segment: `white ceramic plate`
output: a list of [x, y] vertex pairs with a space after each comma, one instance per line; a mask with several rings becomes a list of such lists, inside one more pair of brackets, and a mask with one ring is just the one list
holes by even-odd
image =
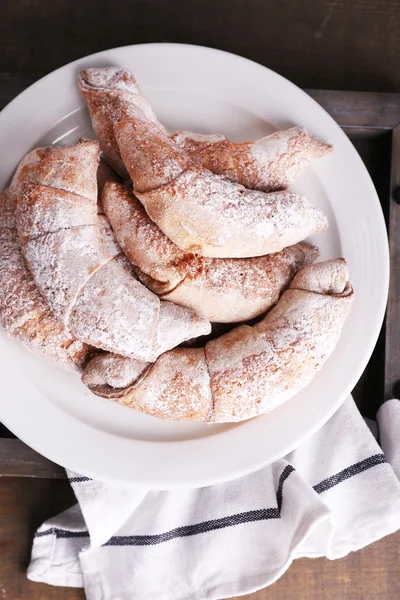
[[328, 114], [304, 92], [277, 74], [253, 62], [224, 52], [200, 47], [170, 44], [149, 44], [109, 50], [74, 62], [52, 73], [31, 86], [0, 113], [0, 137], [3, 150], [0, 165], [0, 187], [5, 186], [22, 156], [37, 145], [75, 142], [80, 136], [92, 136], [89, 118], [76, 88], [76, 76], [81, 68], [114, 65], [132, 69], [145, 96], [149, 99], [161, 121], [171, 130], [182, 128], [205, 133], [221, 132], [238, 141], [262, 136], [278, 128], [301, 124], [322, 139], [334, 145], [335, 151], [315, 164], [296, 182], [295, 189], [305, 194], [329, 216], [330, 230], [312, 240], [321, 247], [323, 259], [342, 255], [347, 258], [357, 298], [336, 350], [310, 385], [294, 398], [269, 414], [241, 424], [217, 425], [168, 423], [96, 397], [85, 389], [78, 377], [49, 366], [23, 350], [0, 332], [2, 395], [0, 399], [0, 420], [25, 442], [46, 457], [81, 474], [108, 481], [131, 482], [152, 488], [205, 485], [237, 477], [267, 464], [290, 451], [325, 423], [351, 391], [365, 367], [374, 347], [383, 318], [387, 297], [389, 264], [387, 239], [383, 216], [373, 184], [359, 156], [346, 136]]

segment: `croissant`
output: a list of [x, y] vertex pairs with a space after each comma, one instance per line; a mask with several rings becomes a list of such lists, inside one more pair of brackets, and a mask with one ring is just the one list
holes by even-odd
[[305, 128], [297, 126], [286, 130], [279, 130], [272, 134], [257, 140], [240, 143], [233, 143], [222, 135], [202, 135], [180, 130], [171, 136], [175, 143], [205, 168], [234, 182], [239, 183], [248, 188], [267, 192], [285, 189], [298, 178], [312, 160], [322, 157], [332, 150], [332, 146], [325, 143], [310, 135]]
[[[95, 347], [124, 355], [152, 361], [162, 352], [192, 337], [209, 333], [211, 324], [188, 309], [162, 302], [136, 279], [128, 262], [121, 252], [111, 251], [109, 245], [103, 243], [97, 212], [97, 187], [96, 174], [99, 157], [98, 142], [83, 140], [72, 146], [34, 150], [22, 162], [14, 178], [19, 197], [17, 209], [17, 227], [24, 257], [38, 287], [56, 317], [76, 338]], [[174, 321], [172, 332], [165, 325]]]
[[302, 240], [308, 236], [326, 230], [327, 218], [303, 196], [286, 192], [266, 193], [249, 190], [209, 171], [196, 163], [170, 139], [165, 129], [157, 120], [150, 106], [141, 95], [132, 74], [125, 70], [113, 68], [87, 70], [80, 73], [80, 88], [88, 105], [94, 127], [106, 148], [115, 150], [114, 137], [110, 134], [112, 122], [115, 138], [124, 164], [133, 182], [135, 193], [144, 206], [149, 216], [178, 247], [186, 251], [206, 256], [226, 258], [259, 256], [279, 251]]
[[318, 249], [305, 243], [300, 243], [285, 249], [278, 253], [256, 258], [244, 259], [223, 259], [203, 257], [182, 251], [162, 233], [156, 224], [151, 221], [141, 204], [125, 186], [109, 180], [105, 185], [102, 196], [102, 205], [120, 245], [139, 278], [147, 287], [164, 299], [192, 309], [211, 321], [228, 323], [249, 320], [269, 310], [277, 301], [281, 292], [286, 288], [297, 271], [302, 267], [314, 261], [318, 255]]
[[[171, 137], [178, 145], [206, 168], [248, 188], [263, 191], [275, 191], [285, 189], [299, 176], [312, 160], [323, 156], [332, 150], [331, 146], [312, 136], [303, 127], [294, 127], [287, 130], [281, 130], [255, 141], [240, 143], [232, 143], [223, 135], [204, 135], [183, 131], [176, 132]], [[78, 82], [79, 88], [88, 106], [95, 132], [107, 161], [124, 180], [128, 178], [128, 173], [123, 162], [115, 137], [113, 127], [115, 122], [138, 118], [137, 102], [141, 102], [141, 108], [147, 112], [148, 117], [155, 121], [155, 117], [146, 101], [137, 99], [138, 89], [135, 79], [130, 71], [111, 67], [103, 69], [89, 69], [80, 73]]]
[[241, 325], [218, 338], [209, 342], [202, 348], [176, 348], [160, 356], [154, 364], [126, 359], [113, 355], [103, 354], [90, 361], [82, 376], [83, 382], [96, 394], [114, 399], [123, 404], [160, 418], [178, 421], [199, 420], [211, 423], [242, 421], [270, 411], [293, 396], [308, 384], [335, 348], [352, 303], [354, 295], [344, 259], [336, 259], [304, 267], [294, 278], [288, 290], [283, 293], [278, 303], [263, 320], [253, 326]]
[[20, 248], [15, 219], [15, 210], [17, 198], [11, 189], [4, 191], [0, 197], [0, 322], [10, 337], [14, 338], [23, 344], [27, 349], [52, 363], [73, 371], [80, 371], [92, 353], [92, 349], [72, 336], [55, 317], [37, 288], [30, 273], [26, 267]]

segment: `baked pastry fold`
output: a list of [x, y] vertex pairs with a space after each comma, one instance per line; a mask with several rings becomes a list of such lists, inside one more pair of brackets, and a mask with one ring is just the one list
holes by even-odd
[[318, 248], [302, 242], [276, 253], [261, 257], [241, 259], [224, 259], [203, 257], [183, 251], [170, 240], [149, 217], [141, 204], [126, 186], [110, 181], [105, 184], [102, 196], [102, 205], [114, 231], [119, 244], [134, 267], [135, 273], [144, 284], [161, 298], [192, 309], [212, 322], [231, 323], [250, 320], [266, 312], [276, 303], [283, 290], [287, 288], [297, 271], [304, 266], [313, 262], [318, 257]]
[[[80, 88], [87, 103], [95, 131], [100, 139], [104, 138], [103, 147], [115, 149], [114, 136], [124, 165], [133, 182], [135, 194], [143, 204], [149, 216], [178, 247], [185, 251], [212, 257], [231, 258], [252, 257], [277, 252], [304, 239], [312, 234], [324, 231], [327, 226], [326, 217], [303, 196], [285, 191], [268, 193], [251, 190], [213, 173], [191, 159], [190, 155], [175, 144], [165, 129], [157, 120], [150, 106], [142, 96], [132, 74], [128, 71], [112, 67], [102, 69], [89, 69], [80, 73]], [[113, 126], [114, 138], [110, 135]]]
[[214, 173], [225, 177], [250, 189], [267, 192], [284, 190], [297, 179], [311, 162], [326, 155], [332, 150], [331, 146], [312, 136], [305, 128], [297, 126], [284, 130], [280, 130], [257, 140], [238, 143], [232, 142], [222, 134], [203, 135], [182, 130], [175, 133], [171, 136], [177, 145], [185, 151], [190, 154], [191, 158]]
[[[214, 173], [225, 177], [248, 188], [267, 192], [286, 189], [304, 170], [313, 160], [323, 157], [332, 150], [332, 147], [313, 136], [303, 127], [296, 126], [285, 130], [280, 130], [257, 140], [239, 143], [234, 143], [221, 134], [204, 135], [181, 130], [174, 133], [171, 138], [197, 162]], [[156, 120], [147, 102], [137, 98], [138, 87], [131, 71], [114, 67], [100, 69], [89, 69], [81, 72], [78, 81], [80, 91], [88, 107], [95, 132], [107, 161], [124, 180], [129, 176], [122, 159], [114, 133], [114, 122], [140, 118], [141, 111], [145, 111], [149, 119]]]
[[334, 350], [351, 307], [354, 296], [345, 259], [335, 259], [304, 267], [294, 278], [289, 288], [262, 321], [252, 326], [242, 325], [214, 340], [209, 341], [203, 348], [176, 348], [164, 354], [153, 365], [121, 360], [118, 356], [102, 355], [90, 362], [83, 375], [83, 380], [93, 392], [106, 397], [111, 397], [123, 404], [161, 418], [176, 420], [199, 420], [214, 423], [242, 421], [269, 412], [307, 386]]
[[[184, 307], [173, 307], [163, 302], [138, 281], [125, 257], [103, 241], [97, 209], [97, 171], [99, 159], [99, 147], [97, 142], [81, 140], [73, 146], [34, 150], [22, 162], [16, 173], [12, 184], [18, 196], [17, 227], [24, 257], [37, 285], [57, 319], [78, 339], [97, 348], [140, 359], [155, 360], [159, 354], [189, 338], [210, 332], [210, 323]], [[170, 319], [171, 311], [175, 314], [175, 326], [172, 333], [164, 328], [164, 323]]]
[[80, 372], [92, 353], [92, 349], [87, 345], [77, 340], [73, 336], [55, 317], [37, 288], [31, 274], [27, 268], [21, 252], [18, 234], [16, 229], [15, 212], [17, 199], [14, 193], [8, 189], [0, 195], [0, 323], [10, 337], [16, 339], [27, 349], [48, 361], [69, 370]]

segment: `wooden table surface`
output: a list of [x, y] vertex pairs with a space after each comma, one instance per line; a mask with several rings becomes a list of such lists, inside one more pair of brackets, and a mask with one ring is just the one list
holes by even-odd
[[[246, 597], [249, 600], [398, 600], [400, 596], [400, 531], [358, 552], [336, 561], [329, 561], [325, 559], [303, 559], [295, 561], [283, 577], [272, 586]], [[0, 483], [0, 600], [85, 600], [84, 592], [79, 589], [53, 587], [28, 581], [23, 573], [29, 561], [32, 534], [37, 526], [47, 518], [68, 507], [73, 503], [74, 497], [69, 484], [62, 480], [38, 480], [14, 478], [4, 478]]]
[[[29, 74], [33, 79], [81, 56], [108, 48], [129, 44], [158, 41], [181, 42], [210, 46], [237, 53], [266, 65], [304, 88], [317, 88], [400, 92], [400, 2], [396, 0], [228, 0], [115, 0], [87, 0], [80, 2], [64, 0], [2, 0], [0, 27], [0, 72], [10, 73], [10, 78], [21, 73]], [[26, 581], [25, 574], [33, 530], [44, 520], [72, 504], [75, 497], [66, 481], [3, 478], [0, 482], [0, 600], [76, 600], [84, 598], [83, 591], [35, 584]], [[332, 562], [322, 559], [297, 561], [279, 581], [270, 587], [248, 597], [252, 600], [394, 600], [400, 598], [400, 576], [399, 572], [400, 532], [342, 560]]]

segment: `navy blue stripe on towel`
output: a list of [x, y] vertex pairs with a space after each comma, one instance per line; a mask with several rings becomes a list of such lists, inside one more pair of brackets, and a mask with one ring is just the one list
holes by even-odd
[[[291, 465], [287, 465], [282, 472], [279, 481], [276, 495], [277, 499], [277, 507], [259, 509], [236, 514], [191, 525], [182, 526], [160, 534], [150, 535], [115, 536], [105, 543], [104, 546], [144, 546], [160, 544], [177, 538], [190, 536], [246, 523], [280, 518], [281, 509], [283, 501], [283, 487], [286, 480], [295, 469]], [[314, 491], [320, 494], [348, 479], [375, 466], [388, 462], [384, 454], [377, 454], [350, 466], [322, 481], [313, 487]], [[55, 534], [57, 538], [88, 538], [90, 534], [86, 531], [78, 532], [69, 531], [56, 528], [52, 528], [45, 531], [36, 533], [34, 537], [42, 537]], [[70, 481], [79, 480], [89, 480], [89, 478], [71, 478]]]
[[384, 454], [377, 454], [352, 465], [344, 469], [338, 473], [326, 479], [315, 485], [313, 489], [319, 494], [324, 492], [333, 487], [346, 480], [379, 464], [387, 463], [388, 461]]

